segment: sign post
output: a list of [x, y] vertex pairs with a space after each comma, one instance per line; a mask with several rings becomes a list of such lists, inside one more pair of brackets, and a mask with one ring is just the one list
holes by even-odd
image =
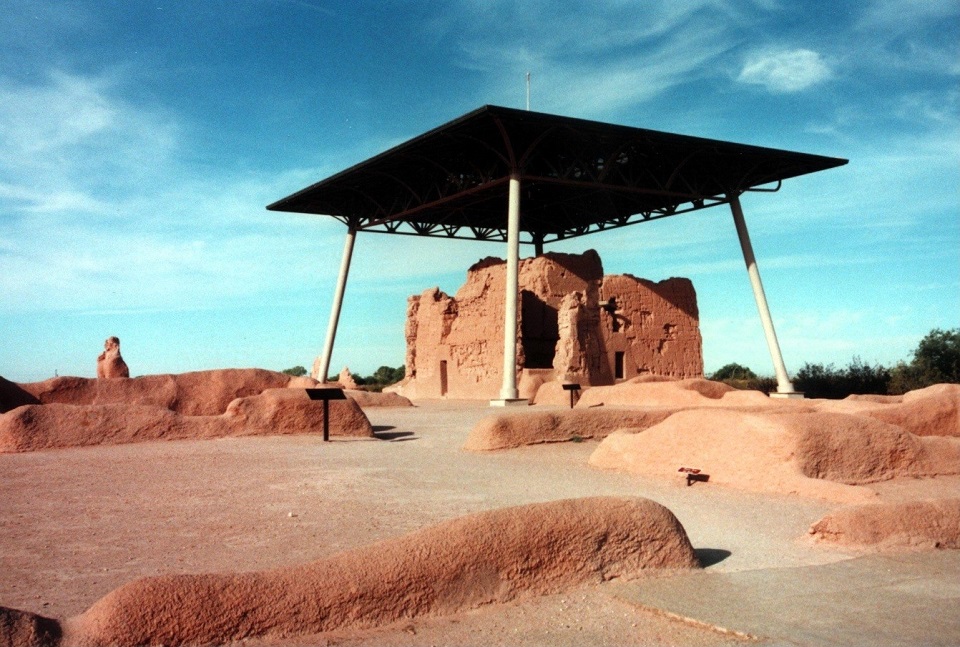
[[310, 388], [306, 389], [308, 397], [312, 400], [319, 400], [323, 402], [323, 413], [324, 417], [323, 426], [323, 438], [324, 442], [329, 442], [329, 400], [345, 400], [346, 396], [341, 388], [333, 387], [324, 387], [322, 388]]
[[570, 391], [570, 409], [574, 408], [575, 400], [575, 393], [578, 393], [581, 389], [581, 385], [576, 383], [568, 383], [562, 385], [563, 390]]

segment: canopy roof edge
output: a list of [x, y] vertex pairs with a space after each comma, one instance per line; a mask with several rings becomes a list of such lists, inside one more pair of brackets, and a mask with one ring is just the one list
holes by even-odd
[[545, 243], [728, 203], [729, 196], [773, 186], [774, 191], [783, 180], [843, 165], [848, 160], [515, 109], [486, 105], [307, 187], [269, 205], [268, 210], [333, 216], [355, 230], [479, 240], [505, 240], [507, 224], [507, 178], [517, 175], [522, 183], [520, 228], [526, 242]]

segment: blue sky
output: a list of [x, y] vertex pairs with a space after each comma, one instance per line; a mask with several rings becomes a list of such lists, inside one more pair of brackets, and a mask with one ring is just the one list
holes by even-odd
[[[531, 72], [533, 110], [851, 159], [846, 167], [787, 181], [780, 193], [744, 195], [744, 208], [788, 369], [795, 372], [804, 362], [847, 364], [853, 357], [889, 365], [907, 356], [929, 329], [960, 326], [960, 6], [956, 0], [849, 1], [697, 0], [686, 2], [329, 2], [324, 0], [70, 1], [0, 0], [0, 376], [23, 382], [59, 375], [93, 376], [104, 337], [118, 335], [133, 375], [245, 366], [277, 369], [310, 364], [322, 346], [345, 230], [331, 218], [266, 212], [264, 205], [484, 104], [525, 107], [525, 72]], [[654, 280], [687, 275], [698, 291], [707, 372], [733, 361], [773, 374], [729, 210], [718, 208], [603, 233], [547, 248], [558, 251], [598, 250], [608, 273], [629, 273]], [[362, 234], [358, 237], [332, 369], [366, 373], [403, 363], [405, 298], [435, 285], [454, 293], [473, 261], [505, 252], [500, 244]]]

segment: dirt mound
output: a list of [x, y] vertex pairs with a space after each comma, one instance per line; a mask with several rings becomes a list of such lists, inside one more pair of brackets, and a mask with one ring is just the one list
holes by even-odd
[[54, 647], [59, 644], [61, 636], [60, 624], [55, 620], [23, 611], [4, 607], [0, 607], [0, 645], [7, 647]]
[[636, 578], [648, 569], [692, 568], [698, 563], [683, 527], [669, 510], [647, 499], [602, 497], [544, 503], [478, 513], [302, 566], [254, 573], [161, 576], [136, 580], [109, 593], [81, 615], [65, 623], [69, 642], [80, 645], [157, 644], [218, 644], [258, 636], [288, 636], [354, 626], [372, 626], [428, 614], [441, 614], [616, 578]]
[[[80, 405], [60, 404], [28, 405], [0, 415], [0, 452], [22, 452], [53, 448], [128, 443], [156, 440], [194, 439], [244, 435], [321, 434], [323, 425], [323, 403], [310, 401], [305, 391], [297, 389], [277, 389], [234, 401], [225, 414], [218, 416], [185, 416], [162, 407], [138, 404], [114, 404]], [[330, 434], [336, 436], [373, 436], [372, 426], [357, 404], [351, 400], [330, 402]]]
[[13, 409], [28, 404], [39, 404], [39, 400], [31, 393], [23, 389], [20, 385], [0, 377], [0, 413], [4, 413]]
[[[570, 398], [570, 392], [563, 390], [563, 382], [557, 381], [553, 381], [543, 382], [541, 378], [540, 384], [531, 383], [526, 390], [521, 389], [520, 396], [530, 399], [533, 404], [542, 405], [556, 405], [569, 406]], [[536, 386], [535, 390], [531, 387]]]
[[696, 468], [709, 475], [709, 481], [754, 491], [798, 494], [842, 501], [857, 500], [872, 496], [869, 491], [848, 486], [903, 476], [925, 476], [960, 473], [960, 442], [943, 438], [919, 438], [896, 427], [871, 418], [824, 412], [749, 412], [719, 409], [684, 410], [641, 433], [616, 433], [607, 437], [590, 457], [590, 464], [599, 467], [676, 478], [680, 467]]
[[[235, 435], [270, 435], [323, 433], [323, 402], [311, 400], [305, 390], [280, 388], [267, 390], [258, 395], [238, 399], [229, 404], [223, 418], [233, 427], [238, 429]], [[349, 399], [328, 402], [330, 416], [329, 430], [331, 435], [373, 437], [373, 432], [371, 424], [356, 401]]]
[[[737, 389], [725, 384], [698, 378], [679, 380], [650, 379], [645, 376], [611, 386], [592, 387], [584, 391], [576, 407], [585, 408], [603, 405], [613, 405], [680, 408], [702, 406], [724, 406], [728, 404], [720, 401], [728, 394], [735, 393]], [[749, 392], [761, 397], [755, 402], [770, 403], [769, 399], [758, 392]], [[736, 404], [743, 404], [742, 399]]]
[[0, 416], [0, 452], [22, 452], [53, 448], [125, 443], [164, 438], [205, 437], [208, 429], [188, 424], [183, 417], [167, 409], [152, 406], [118, 404], [81, 406], [65, 404], [27, 405]]
[[852, 484], [861, 484], [891, 479], [900, 476], [929, 476], [960, 473], [960, 443], [937, 438], [921, 438], [898, 427], [867, 417], [820, 412], [795, 415], [786, 414], [779, 417], [786, 429], [794, 434], [794, 459], [803, 476]]
[[862, 505], [842, 509], [828, 515], [812, 525], [809, 532], [814, 539], [843, 545], [884, 549], [923, 548], [960, 548], [960, 498], [929, 501], [916, 501]]
[[865, 410], [863, 414], [898, 426], [918, 436], [947, 436], [960, 437], [960, 384], [941, 384], [910, 392], [903, 396], [901, 402], [896, 402]]
[[903, 395], [888, 395], [866, 394], [852, 394], [843, 399], [843, 400], [854, 402], [867, 402], [883, 404], [899, 403], [903, 401]]
[[211, 416], [221, 414], [234, 399], [258, 394], [267, 389], [289, 387], [291, 383], [302, 384], [304, 378], [293, 378], [285, 374], [261, 369], [222, 369], [174, 374], [152, 375], [134, 378], [94, 379], [75, 377], [59, 377], [36, 383], [20, 384], [21, 388], [32, 394], [43, 404], [52, 403], [83, 405], [127, 403], [159, 406], [187, 416]]
[[178, 394], [175, 411], [188, 416], [203, 416], [216, 415], [224, 412], [234, 399], [257, 395], [268, 389], [286, 388], [293, 379], [302, 381], [302, 378], [295, 378], [282, 373], [260, 369], [227, 369], [220, 370], [183, 373], [174, 376], [177, 384]]
[[344, 393], [362, 408], [367, 407], [408, 407], [413, 406], [412, 402], [407, 398], [394, 392], [370, 392], [362, 390], [348, 390]]
[[175, 375], [164, 375], [145, 376], [134, 378], [95, 379], [67, 376], [55, 377], [42, 382], [20, 384], [22, 388], [31, 393], [43, 404], [97, 405], [114, 404], [131, 404], [152, 406], [175, 410], [178, 398], [178, 392]]
[[638, 431], [660, 423], [677, 410], [658, 407], [634, 410], [616, 409], [575, 409], [558, 412], [531, 412], [491, 415], [481, 420], [471, 431], [462, 449], [470, 451], [489, 451], [542, 443], [571, 441], [605, 437], [617, 429], [630, 428]]

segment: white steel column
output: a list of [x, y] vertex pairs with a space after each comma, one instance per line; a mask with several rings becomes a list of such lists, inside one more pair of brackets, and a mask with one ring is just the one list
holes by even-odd
[[494, 405], [501, 405], [519, 401], [516, 374], [518, 307], [519, 230], [520, 212], [520, 181], [519, 174], [515, 173], [510, 176], [509, 186], [507, 244], [506, 287], [505, 294], [503, 375], [499, 400], [490, 401]]
[[775, 369], [778, 386], [776, 393], [782, 397], [793, 395], [803, 396], [796, 393], [785, 366], [769, 309], [740, 202], [738, 195], [728, 195], [729, 202], [755, 299], [763, 327], [767, 343]]
[[322, 383], [326, 383], [340, 314], [351, 261], [356, 232], [353, 228], [349, 228], [346, 237], [337, 285], [331, 310], [321, 363], [320, 371], [316, 378]]

